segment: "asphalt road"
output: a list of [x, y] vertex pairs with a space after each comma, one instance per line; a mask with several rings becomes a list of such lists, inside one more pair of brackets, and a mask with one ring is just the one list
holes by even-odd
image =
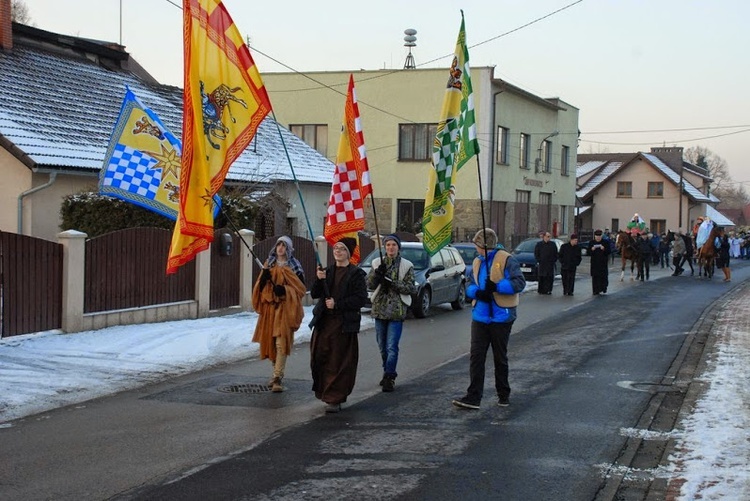
[[356, 389], [342, 413], [326, 416], [310, 391], [307, 345], [298, 346], [289, 361], [288, 391], [280, 395], [268, 393], [226, 393], [217, 390], [235, 383], [261, 383], [267, 378], [268, 362], [247, 361], [26, 419], [3, 436], [3, 456], [14, 459], [0, 478], [0, 499], [152, 499], [156, 500], [335, 499], [552, 499], [599, 500], [613, 465], [659, 392], [680, 391], [680, 385], [668, 379], [692, 328], [709, 305], [750, 274], [741, 264], [734, 267], [732, 284], [687, 277], [667, 277], [668, 271], [654, 270], [650, 283], [622, 282], [612, 273], [609, 296], [590, 297], [590, 283], [582, 266], [574, 297], [562, 297], [558, 281], [553, 296], [524, 295], [510, 344], [511, 407], [497, 408], [493, 394], [490, 358], [485, 398], [479, 411], [460, 410], [450, 405], [451, 398], [462, 395], [468, 383], [469, 309], [457, 313], [442, 307], [427, 319], [409, 319], [404, 330], [396, 393], [382, 394], [377, 386], [381, 373], [372, 330], [360, 333], [360, 367]]

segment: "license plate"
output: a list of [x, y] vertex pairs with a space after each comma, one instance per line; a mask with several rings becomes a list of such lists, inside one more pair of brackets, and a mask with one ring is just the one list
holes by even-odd
[[521, 271], [524, 272], [529, 273], [531, 272], [531, 268], [529, 267], [521, 267]]

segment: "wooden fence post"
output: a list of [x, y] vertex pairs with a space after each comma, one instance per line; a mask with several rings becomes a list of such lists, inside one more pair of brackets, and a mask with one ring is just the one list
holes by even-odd
[[66, 333], [82, 331], [83, 327], [85, 266], [85, 246], [87, 234], [74, 230], [68, 230], [58, 234], [58, 241], [63, 247], [62, 307], [61, 329]]
[[[252, 288], [254, 283], [253, 278], [253, 267], [254, 259], [251, 253], [242, 243], [237, 250], [241, 252], [240, 263], [240, 306], [242, 311], [252, 311]], [[255, 232], [248, 229], [240, 229], [239, 234], [240, 238], [246, 242], [251, 249], [253, 249]]]

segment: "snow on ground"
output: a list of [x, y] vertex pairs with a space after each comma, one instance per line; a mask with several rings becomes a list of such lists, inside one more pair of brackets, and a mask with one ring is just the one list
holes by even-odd
[[716, 343], [707, 368], [700, 379], [708, 385], [705, 393], [699, 398], [692, 413], [677, 425], [678, 438], [675, 451], [669, 458], [669, 468], [673, 483], [679, 490], [679, 500], [729, 500], [750, 499], [750, 471], [747, 466], [750, 459], [750, 328], [750, 315], [747, 311], [750, 301], [739, 295], [725, 306], [713, 328], [716, 335]]
[[[258, 354], [259, 346], [251, 341], [257, 318], [256, 313], [241, 313], [233, 315], [190, 320], [113, 327], [92, 331], [66, 334], [55, 331], [11, 337], [0, 340], [0, 423], [37, 413], [134, 388], [179, 375], [195, 372], [216, 365], [250, 358]], [[309, 341], [311, 332], [307, 325], [312, 318], [312, 307], [305, 307], [305, 317], [294, 341], [300, 343]], [[362, 321], [363, 330], [373, 325], [373, 320], [364, 314]]]

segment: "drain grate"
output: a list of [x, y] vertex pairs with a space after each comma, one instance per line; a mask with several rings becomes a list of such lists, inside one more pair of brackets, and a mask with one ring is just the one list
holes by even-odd
[[234, 384], [232, 385], [222, 386], [218, 388], [218, 391], [224, 393], [248, 393], [252, 394], [268, 392], [270, 391], [270, 387], [266, 385], [262, 384]]

